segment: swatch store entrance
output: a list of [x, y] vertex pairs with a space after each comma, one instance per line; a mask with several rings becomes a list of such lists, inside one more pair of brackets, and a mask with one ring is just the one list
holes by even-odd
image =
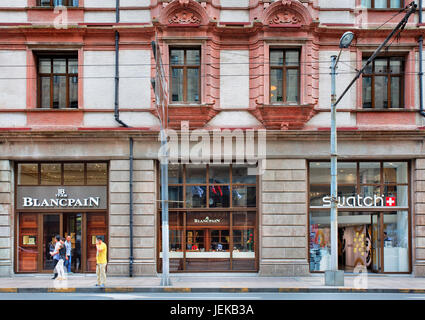
[[94, 272], [96, 267], [96, 255], [95, 238], [98, 234], [107, 240], [108, 220], [108, 200], [107, 196], [108, 166], [107, 162], [41, 162], [39, 163], [17, 163], [15, 169], [16, 174], [15, 183], [15, 240], [15, 273], [51, 272], [54, 266], [50, 253], [56, 234], [64, 237], [71, 236], [71, 271], [79, 273]]
[[[411, 214], [409, 196], [410, 187], [409, 182], [410, 171], [408, 162], [398, 161], [347, 161], [338, 163], [338, 268], [347, 272], [357, 272], [361, 270], [376, 273], [411, 273]], [[310, 161], [309, 166], [310, 201], [309, 206], [309, 259], [311, 272], [322, 272], [329, 269], [330, 259], [330, 162]]]

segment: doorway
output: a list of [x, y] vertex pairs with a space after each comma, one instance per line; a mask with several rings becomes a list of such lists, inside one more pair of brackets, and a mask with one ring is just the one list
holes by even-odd
[[54, 263], [50, 253], [54, 248], [55, 240], [55, 236], [71, 237], [71, 272], [76, 273], [95, 272], [95, 256], [96, 252], [94, 239], [98, 234], [107, 239], [107, 217], [106, 213], [88, 213], [66, 212], [64, 213], [19, 213], [17, 228], [18, 236], [17, 247], [16, 272], [52, 272], [54, 267]]

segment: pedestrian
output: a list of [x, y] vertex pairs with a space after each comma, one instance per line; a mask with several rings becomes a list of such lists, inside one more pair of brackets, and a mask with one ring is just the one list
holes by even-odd
[[58, 276], [57, 268], [56, 268], [59, 261], [60, 256], [59, 255], [59, 251], [61, 246], [60, 239], [60, 235], [56, 235], [54, 241], [55, 241], [55, 245], [54, 250], [50, 252], [50, 254], [53, 258], [54, 265], [53, 268], [54, 275], [52, 279], [56, 279]]
[[71, 236], [67, 236], [66, 239], [65, 243], [66, 253], [65, 266], [67, 273], [71, 273], [71, 251], [72, 249]]
[[64, 262], [66, 259], [66, 255], [65, 238], [61, 237], [60, 240], [59, 256], [59, 260], [56, 266], [56, 267], [58, 274], [58, 280], [64, 280], [66, 279], [64, 269]]
[[96, 261], [97, 265], [96, 266], [97, 282], [96, 286], [105, 287], [106, 277], [107, 254], [107, 246], [103, 241], [102, 236], [97, 236], [96, 239]]

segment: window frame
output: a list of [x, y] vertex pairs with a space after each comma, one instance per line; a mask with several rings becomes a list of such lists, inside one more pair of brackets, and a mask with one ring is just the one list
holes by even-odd
[[[404, 91], [405, 87], [405, 79], [406, 57], [405, 55], [394, 55], [387, 54], [383, 55], [380, 55], [375, 58], [370, 65], [372, 72], [367, 74], [366, 68], [362, 75], [362, 98], [361, 109], [366, 110], [382, 110], [401, 109], [405, 109], [405, 95]], [[375, 77], [381, 77], [385, 76], [387, 79], [387, 107], [377, 108], [375, 107], [376, 103], [375, 98]], [[399, 107], [391, 107], [392, 100], [391, 93], [391, 78], [400, 78], [399, 95]], [[364, 94], [363, 96], [364, 80], [366, 78], [371, 78], [371, 107], [364, 107]], [[374, 73], [376, 59], [387, 59], [386, 69], [386, 73]], [[401, 60], [400, 73], [392, 73], [390, 67], [390, 63], [391, 59], [397, 59], [397, 58]], [[362, 61], [369, 58], [369, 55], [363, 55]]]
[[[300, 104], [300, 96], [301, 88], [300, 90], [301, 78], [301, 48], [294, 48], [286, 47], [282, 48], [276, 47], [274, 49], [272, 46], [269, 50], [269, 98], [270, 104]], [[272, 93], [271, 86], [272, 88], [271, 77], [272, 69], [278, 70], [282, 70], [282, 101], [272, 101], [271, 95]], [[287, 83], [287, 69], [298, 70], [297, 85], [297, 97], [298, 97], [297, 101], [287, 101], [287, 90], [288, 92]], [[286, 66], [285, 61], [285, 56], [286, 58], [285, 51], [298, 51], [298, 66]], [[283, 52], [283, 65], [272, 65], [271, 58], [271, 52]]]
[[[184, 47], [178, 46], [169, 46], [169, 71], [170, 75], [169, 77], [170, 85], [169, 104], [201, 104], [201, 87], [202, 55], [202, 51], [201, 47], [197, 46], [188, 46]], [[198, 69], [198, 101], [191, 101], [187, 99], [188, 81], [187, 73], [187, 69]], [[183, 69], [183, 101], [174, 101], [173, 99], [173, 69]], [[184, 60], [183, 65], [175, 65], [171, 63], [171, 54], [173, 50], [184, 50]], [[199, 64], [187, 64], [187, 50], [195, 50], [199, 52]]]
[[387, 4], [385, 8], [376, 8], [375, 5], [375, 0], [370, 0], [371, 2], [371, 3], [370, 7], [365, 6], [365, 8], [369, 9], [378, 10], [397, 10], [403, 8], [404, 4], [404, 0], [399, 0], [399, 7], [396, 7], [392, 8], [391, 5], [391, 0], [386, 0], [387, 2]]
[[[78, 109], [78, 84], [79, 80], [78, 65], [78, 53], [37, 53], [36, 56], [37, 90], [37, 108], [44, 109], [64, 110], [65, 109]], [[53, 104], [54, 89], [53, 82], [55, 76], [66, 76], [66, 105], [64, 108], [54, 107]], [[50, 77], [50, 103], [49, 107], [42, 106], [42, 96], [41, 79]], [[70, 89], [69, 87], [71, 77], [77, 77], [77, 107], [70, 107], [70, 103], [69, 99], [70, 95]], [[66, 59], [65, 73], [54, 73], [53, 69], [54, 59]], [[40, 59], [50, 59], [50, 73], [40, 73]], [[77, 73], [72, 73], [68, 72], [69, 62], [72, 58], [72, 60], [77, 60]]]
[[[61, 0], [66, 4], [57, 5], [60, 6], [72, 7], [76, 8], [79, 7], [79, 0], [77, 5], [73, 5], [73, 1], [75, 0]], [[52, 7], [52, 8], [56, 7], [55, 2], [55, 0], [50, 0], [50, 5], [42, 5], [42, 0], [37, 0], [37, 6], [44, 7]]]

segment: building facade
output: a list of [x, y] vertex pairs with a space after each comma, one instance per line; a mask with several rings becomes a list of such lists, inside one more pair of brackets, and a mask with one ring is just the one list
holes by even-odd
[[[401, 0], [262, 0], [1, 0], [0, 5], [0, 241], [0, 275], [51, 272], [48, 247], [55, 234], [72, 235], [74, 272], [93, 272], [95, 257], [94, 236], [103, 235], [108, 246], [108, 275], [155, 275], [161, 272], [161, 178], [158, 158], [160, 121], [151, 81], [157, 73], [151, 41], [157, 42], [168, 89], [168, 124], [180, 141], [186, 140], [189, 155], [180, 149], [169, 169], [170, 272], [254, 272], [264, 276], [308, 275], [329, 268], [330, 126], [331, 56], [339, 54], [339, 39], [345, 31], [354, 31], [355, 39], [350, 47], [342, 51], [337, 72], [337, 95], [341, 94], [365, 62], [404, 16], [408, 2]], [[356, 272], [360, 267], [376, 273], [402, 273], [425, 276], [425, 168], [422, 69], [421, 40], [425, 30], [418, 10], [409, 20], [402, 33], [371, 64], [338, 105], [339, 267], [347, 272]], [[230, 154], [214, 148], [214, 132], [230, 138]], [[194, 161], [200, 150], [213, 150], [204, 161]]]

